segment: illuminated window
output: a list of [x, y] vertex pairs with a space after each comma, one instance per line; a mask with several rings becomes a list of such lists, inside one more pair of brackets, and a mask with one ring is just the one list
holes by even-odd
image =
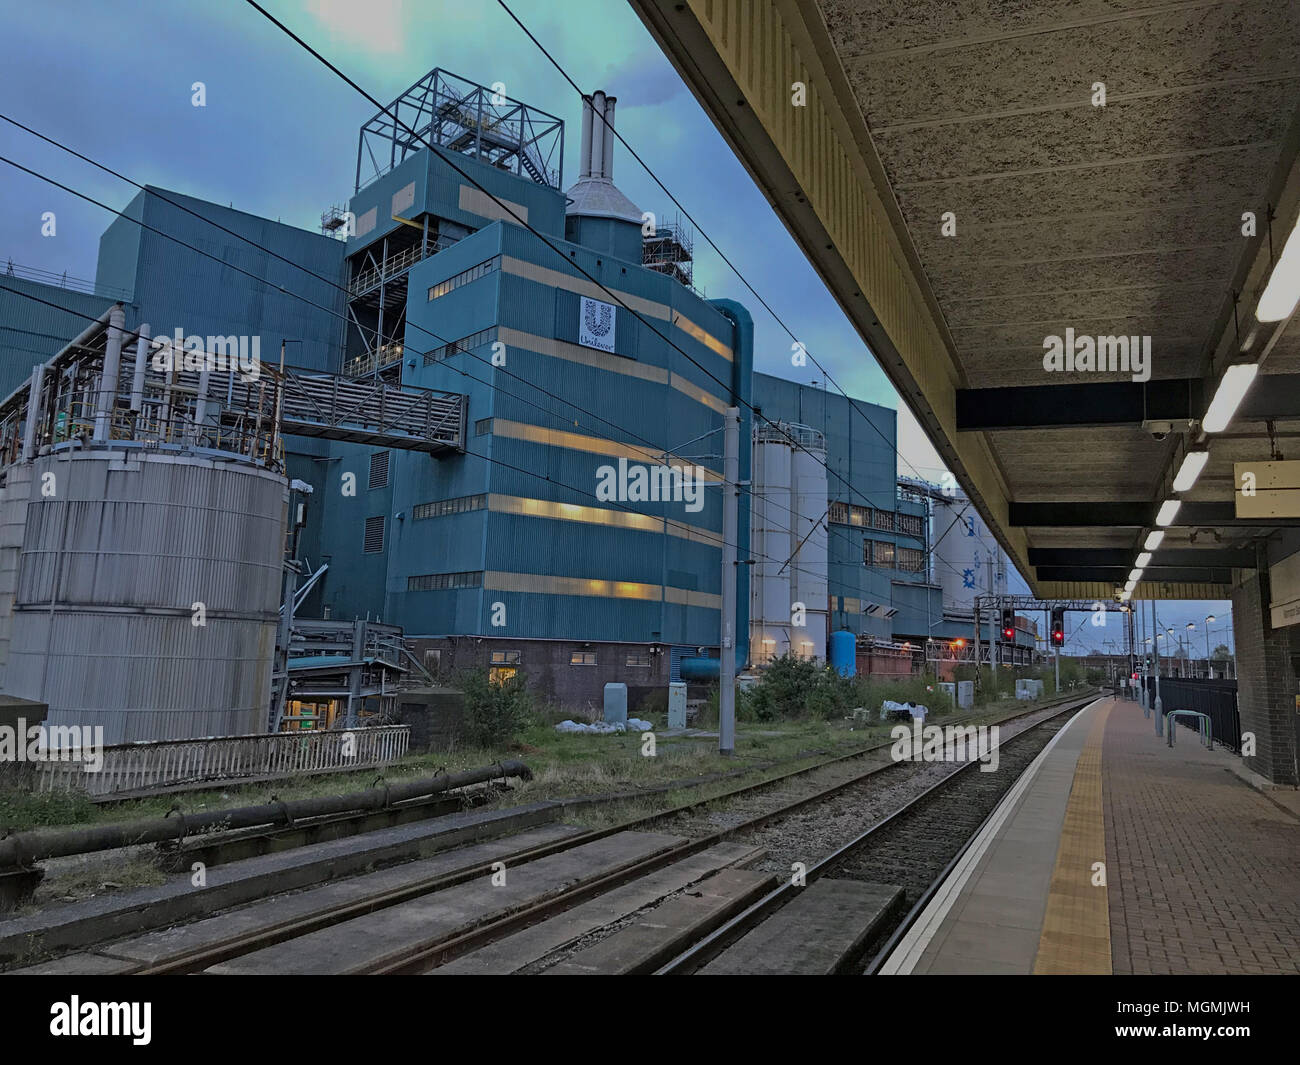
[[590, 652], [576, 651], [571, 653], [570, 665], [586, 665], [595, 666], [597, 663], [597, 656], [595, 652]]
[[628, 667], [649, 667], [651, 664], [649, 654], [627, 654], [625, 664]]
[[490, 661], [492, 665], [518, 665], [521, 661], [521, 651], [515, 650], [509, 651], [495, 651], [491, 652]]
[[428, 365], [448, 358], [461, 353], [471, 352], [476, 349], [495, 342], [497, 338], [497, 328], [493, 326], [431, 350], [424, 355], [424, 363]]
[[429, 288], [428, 293], [428, 301], [433, 301], [462, 286], [489, 274], [499, 267], [500, 257], [495, 257], [449, 278]]

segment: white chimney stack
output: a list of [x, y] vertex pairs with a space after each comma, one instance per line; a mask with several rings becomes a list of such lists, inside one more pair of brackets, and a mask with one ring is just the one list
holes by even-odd
[[599, 90], [584, 100], [580, 168], [580, 178], [590, 178], [612, 180], [612, 170], [614, 139], [613, 130], [616, 99]]

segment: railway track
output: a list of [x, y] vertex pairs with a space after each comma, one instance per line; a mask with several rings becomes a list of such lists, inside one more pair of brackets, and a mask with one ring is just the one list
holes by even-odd
[[[573, 907], [730, 840], [746, 837], [801, 810], [871, 785], [880, 774], [903, 777], [919, 771], [921, 764], [868, 757], [888, 752], [891, 743], [876, 744], [773, 777], [599, 830], [581, 831], [503, 854], [495, 861], [478, 863], [286, 919], [247, 927], [204, 944], [201, 948], [179, 951], [135, 971], [142, 974], [193, 973], [281, 944], [363, 917], [487, 877], [502, 860], [513, 869], [626, 833], [643, 832], [691, 816], [709, 807], [736, 802], [757, 803], [757, 808], [740, 822], [676, 842], [649, 855], [633, 858], [562, 890], [450, 936], [435, 936], [404, 943], [400, 949], [345, 970], [379, 974], [424, 972], [440, 964], [557, 915]], [[1078, 696], [1002, 718], [1000, 726], [1046, 714], [1054, 717], [1069, 713], [1094, 696], [1081, 700]], [[825, 783], [804, 779], [828, 771], [834, 778]], [[852, 767], [847, 775], [839, 779], [836, 770]], [[944, 723], [972, 720], [970, 715]], [[867, 757], [867, 765], [854, 764]]]
[[[981, 773], [977, 762], [966, 763], [807, 869], [806, 885], [823, 878], [902, 888], [901, 894], [873, 929], [863, 957], [848, 959], [842, 971], [875, 972], [914, 921], [1001, 800], [1036, 757], [1089, 699], [1031, 727], [1000, 743], [1001, 764], [997, 773]], [[657, 975], [687, 975], [699, 971], [795, 899], [804, 888], [786, 882], [655, 971]]]

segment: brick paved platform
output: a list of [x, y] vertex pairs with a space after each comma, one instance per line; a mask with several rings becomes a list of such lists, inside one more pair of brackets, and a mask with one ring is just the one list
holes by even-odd
[[1225, 750], [1206, 751], [1193, 731], [1181, 727], [1171, 750], [1137, 703], [1105, 697], [1075, 717], [1012, 788], [976, 840], [884, 966], [883, 973], [1082, 973], [1155, 974], [1300, 973], [1300, 819], [1230, 771], [1237, 757]]
[[1154, 724], [1136, 703], [1119, 701], [1109, 718], [1103, 745], [1103, 791], [1109, 888], [1113, 970], [1117, 973], [1300, 973], [1300, 821], [1228, 771], [1231, 751], [1206, 751], [1189, 728], [1179, 728], [1174, 749], [1154, 735]]

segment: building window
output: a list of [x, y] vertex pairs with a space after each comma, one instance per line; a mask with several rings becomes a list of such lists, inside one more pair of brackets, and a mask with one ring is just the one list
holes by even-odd
[[499, 257], [495, 257], [449, 278], [429, 288], [428, 293], [428, 301], [432, 301], [462, 286], [489, 274], [499, 267]]
[[876, 530], [893, 532], [895, 528], [894, 513], [891, 511], [875, 510], [873, 516], [873, 526]]
[[368, 489], [375, 489], [387, 486], [389, 475], [389, 461], [390, 451], [380, 451], [371, 454], [368, 485]]
[[521, 661], [521, 651], [517, 650], [510, 650], [508, 651], [492, 651], [490, 657], [490, 663], [493, 665], [518, 665]]
[[477, 420], [474, 424], [474, 435], [479, 436], [490, 435], [493, 430], [493, 418]]
[[828, 509], [828, 519], [830, 523], [851, 525], [857, 527], [871, 528], [871, 522], [872, 508], [840, 502], [832, 502]]
[[866, 546], [869, 550], [869, 559], [868, 564], [877, 568], [895, 568], [896, 564], [895, 551], [895, 545], [891, 543], [882, 541], [869, 541]]
[[497, 338], [497, 328], [493, 326], [431, 350], [424, 355], [424, 361], [426, 366], [461, 353], [471, 352], [476, 349], [495, 342]]
[[595, 652], [576, 651], [571, 653], [570, 665], [586, 665], [595, 666], [597, 663], [597, 656]]
[[466, 572], [420, 575], [408, 576], [408, 591], [446, 590], [482, 587], [483, 571]]
[[919, 549], [899, 546], [896, 550], [897, 560], [897, 568], [905, 572], [914, 573], [921, 573], [924, 567], [925, 553]]
[[626, 667], [639, 667], [643, 668], [651, 665], [649, 654], [628, 654], [625, 663]]
[[477, 495], [461, 497], [415, 505], [412, 509], [412, 517], [416, 520], [440, 517], [453, 514], [464, 513], [484, 509], [486, 505], [486, 493]]
[[441, 649], [425, 649], [423, 657], [423, 662], [425, 670], [430, 673], [436, 675], [440, 668]]
[[896, 516], [898, 520], [898, 528], [900, 532], [921, 539], [924, 535], [924, 521], [922, 516], [900, 513]]
[[385, 517], [381, 516], [366, 518], [364, 529], [364, 543], [363, 548], [365, 553], [381, 553], [384, 549]]

